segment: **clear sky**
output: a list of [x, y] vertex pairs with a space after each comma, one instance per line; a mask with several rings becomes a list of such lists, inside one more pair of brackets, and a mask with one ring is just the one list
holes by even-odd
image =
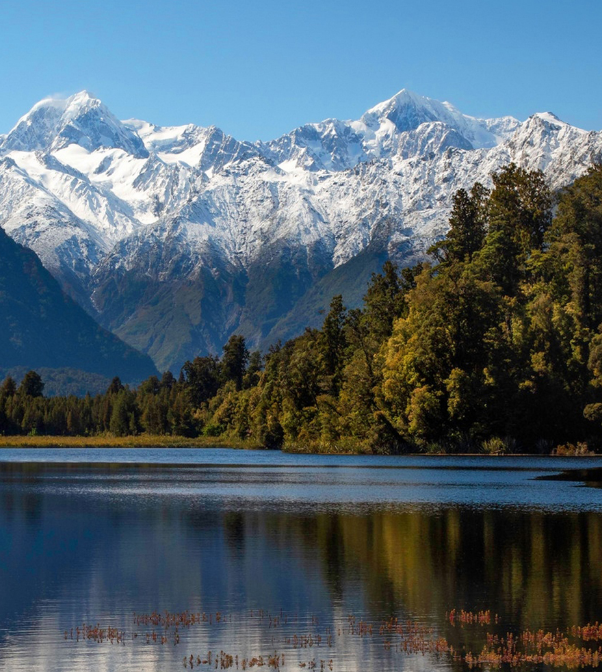
[[490, 117], [511, 114], [522, 119], [537, 111], [552, 111], [562, 119], [586, 129], [602, 130], [602, 0], [238, 0], [0, 0], [0, 132], [7, 132], [34, 103], [51, 94], [70, 94], [85, 88], [102, 99], [119, 118], [137, 117], [165, 126], [185, 123], [214, 124], [240, 139], [271, 139], [303, 123], [331, 117], [356, 118], [370, 107], [404, 88], [441, 100], [448, 100], [467, 114]]

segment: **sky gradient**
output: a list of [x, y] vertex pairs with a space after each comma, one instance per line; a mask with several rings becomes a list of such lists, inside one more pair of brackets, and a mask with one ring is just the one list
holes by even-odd
[[185, 124], [216, 125], [241, 140], [272, 139], [302, 124], [330, 117], [357, 118], [367, 109], [404, 88], [440, 100], [448, 100], [465, 113], [485, 117], [510, 114], [522, 119], [537, 111], [551, 111], [568, 122], [589, 130], [602, 130], [602, 50], [600, 43], [602, 8], [601, 0], [507, 0], [503, 3], [486, 0], [362, 0], [253, 0], [103, 0], [37, 0], [2, 0], [0, 58], [0, 133], [6, 133], [36, 101], [53, 94], [68, 95], [85, 88], [97, 96], [120, 118], [140, 118], [161, 125]]

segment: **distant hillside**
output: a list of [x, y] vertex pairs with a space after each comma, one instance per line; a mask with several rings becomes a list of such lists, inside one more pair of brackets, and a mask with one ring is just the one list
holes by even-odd
[[41, 368], [70, 368], [109, 377], [120, 376], [124, 381], [137, 382], [157, 371], [150, 358], [134, 349], [101, 327], [77, 304], [62, 291], [57, 281], [44, 267], [34, 252], [16, 243], [0, 228], [0, 369], [10, 369], [14, 367]]
[[[92, 396], [106, 392], [111, 382], [110, 377], [71, 368], [55, 368], [37, 367], [36, 371], [41, 377], [44, 383], [43, 395], [47, 397], [76, 395], [74, 396], [83, 397], [89, 392]], [[0, 380], [4, 380], [8, 376], [12, 377], [18, 385], [30, 369], [26, 366], [17, 366], [7, 369], [0, 368]]]

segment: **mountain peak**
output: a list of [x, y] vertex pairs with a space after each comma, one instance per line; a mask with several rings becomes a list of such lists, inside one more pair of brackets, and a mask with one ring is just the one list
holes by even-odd
[[362, 117], [362, 121], [371, 122], [386, 119], [394, 123], [399, 131], [410, 130], [425, 121], [433, 121], [437, 120], [433, 104], [442, 105], [442, 104], [408, 90], [404, 88], [390, 98], [369, 109]]
[[403, 88], [386, 101], [384, 101], [379, 105], [384, 105], [393, 101], [394, 101], [398, 104], [406, 104], [408, 103], [421, 104], [425, 101], [431, 100], [429, 98], [416, 93], [406, 88]]
[[35, 151], [52, 152], [66, 147], [72, 144], [77, 144], [90, 151], [102, 148], [119, 148], [139, 158], [147, 157], [148, 153], [138, 135], [119, 121], [100, 100], [87, 91], [83, 90], [67, 98], [46, 98], [35, 104], [30, 111], [19, 120], [17, 124], [5, 138], [1, 150]]
[[482, 120], [462, 113], [455, 106], [448, 102], [442, 102], [416, 93], [404, 88], [389, 99], [378, 104], [367, 111], [362, 117], [360, 121], [372, 130], [385, 129], [392, 124], [395, 130], [400, 133], [417, 129], [421, 124], [440, 122], [457, 132], [474, 148], [493, 147], [502, 139], [489, 129], [500, 120]]
[[43, 119], [46, 121], [45, 127], [51, 122], [58, 124], [63, 116], [68, 112], [70, 117], [77, 116], [84, 108], [95, 107], [102, 105], [101, 101], [85, 90], [67, 97], [51, 96], [43, 99], [34, 104], [28, 113], [21, 117], [9, 134], [9, 136], [20, 127], [24, 125], [32, 125], [38, 123]]
[[558, 116], [551, 112], [547, 111], [548, 112], [539, 112], [531, 115], [530, 119], [538, 119], [542, 121], [556, 125], [563, 125], [561, 126], [567, 125], [566, 122], [562, 121]]
[[404, 88], [389, 99], [382, 102], [371, 108], [360, 119], [369, 126], [380, 125], [386, 120], [392, 123], [399, 132], [413, 130], [423, 123], [428, 122], [441, 122], [458, 129], [459, 122], [464, 127], [466, 119], [473, 119], [464, 115], [449, 102], [442, 102], [416, 93]]
[[94, 95], [87, 90], [85, 88], [69, 97], [67, 101], [78, 101], [99, 100]]
[[65, 109], [77, 112], [90, 108], [103, 106], [102, 101], [91, 94], [88, 90], [83, 90], [69, 97], [65, 101]]

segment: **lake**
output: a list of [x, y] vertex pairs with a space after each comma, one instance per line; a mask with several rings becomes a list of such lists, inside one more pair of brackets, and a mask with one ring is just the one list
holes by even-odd
[[5, 449], [0, 452], [0, 671], [99, 670], [267, 669], [298, 670], [468, 670], [472, 655], [491, 665], [512, 654], [521, 669], [557, 669], [573, 660], [595, 669], [602, 629], [570, 630], [602, 620], [602, 488], [576, 480], [546, 480], [564, 471], [602, 468], [602, 458], [316, 456], [221, 449], [87, 449], [83, 450]]

